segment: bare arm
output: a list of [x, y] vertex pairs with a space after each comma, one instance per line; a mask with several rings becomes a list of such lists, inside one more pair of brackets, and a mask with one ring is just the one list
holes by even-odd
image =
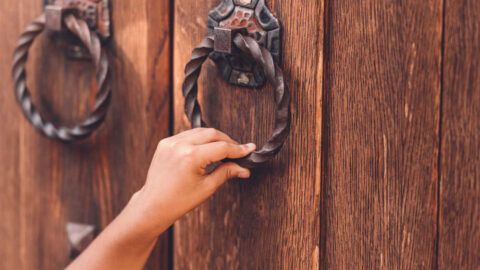
[[158, 146], [151, 164], [145, 185], [139, 191], [134, 194], [128, 204], [116, 218], [92, 243], [80, 256], [67, 267], [68, 270], [114, 269], [118, 270], [127, 269], [142, 269], [160, 234], [166, 230], [175, 221], [210, 197], [218, 188], [229, 179], [237, 177], [247, 179], [250, 175], [250, 171], [234, 163], [224, 163], [209, 174], [205, 171], [208, 164], [228, 158], [239, 158], [247, 155], [256, 149], [254, 144], [240, 145], [223, 133], [213, 129], [200, 128], [187, 131], [161, 141]]

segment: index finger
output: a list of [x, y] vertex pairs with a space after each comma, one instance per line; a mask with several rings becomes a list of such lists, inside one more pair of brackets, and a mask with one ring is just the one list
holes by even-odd
[[242, 145], [229, 143], [224, 141], [217, 141], [219, 142], [214, 142], [197, 146], [196, 154], [195, 154], [200, 163], [201, 166], [204, 167], [215, 162], [223, 160], [227, 158], [234, 159], [241, 158], [246, 156], [251, 153], [256, 149], [256, 145], [252, 143]]
[[179, 135], [178, 139], [179, 139], [194, 145], [200, 145], [214, 142], [223, 141], [233, 144], [240, 144], [234, 140], [226, 134], [220, 131], [213, 128], [197, 128]]

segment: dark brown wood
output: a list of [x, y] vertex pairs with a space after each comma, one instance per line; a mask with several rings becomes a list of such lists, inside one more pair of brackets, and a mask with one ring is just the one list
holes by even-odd
[[[220, 189], [213, 197], [175, 224], [174, 231], [174, 269], [318, 269], [319, 251], [320, 161], [321, 102], [323, 63], [323, 1], [307, 1], [300, 4], [294, 0], [267, 1], [272, 11], [283, 23], [283, 39], [282, 68], [285, 74], [285, 80], [292, 94], [292, 126], [289, 139], [276, 158], [261, 169], [253, 169], [251, 180], [232, 180]], [[260, 146], [270, 137], [273, 130], [274, 116], [273, 91], [270, 87], [260, 90], [235, 87], [225, 82], [216, 67], [211, 62], [205, 64], [199, 83], [199, 97], [205, 121], [214, 127], [224, 131], [240, 142], [254, 141]], [[219, 4], [219, 0], [176, 1], [174, 11], [174, 92], [175, 132], [190, 128], [185, 116], [181, 91], [185, 65], [193, 48], [197, 46], [205, 35], [207, 12]]]
[[[162, 236], [148, 264], [149, 269], [218, 269], [458, 269], [480, 269], [480, 170], [480, 89], [480, 22], [480, 5], [474, 0], [456, 1], [433, 0], [379, 1], [322, 1], [267, 0], [267, 4], [282, 22], [282, 66], [292, 97], [292, 124], [290, 137], [278, 156], [264, 168], [254, 169], [251, 181], [232, 180], [220, 189], [213, 197], [175, 224], [173, 254], [168, 254], [170, 247], [168, 233]], [[77, 144], [63, 144], [43, 138], [24, 118], [14, 99], [10, 76], [11, 55], [19, 34], [30, 21], [41, 13], [42, 0], [0, 0], [2, 33], [0, 43], [0, 114], [3, 120], [0, 138], [0, 269], [60, 269], [69, 262], [69, 251], [66, 227], [67, 222], [88, 223], [102, 229], [113, 219], [143, 182], [157, 142], [169, 134], [172, 116], [175, 133], [190, 128], [184, 113], [181, 90], [184, 68], [192, 50], [205, 35], [207, 12], [221, 0], [182, 1], [156, 0], [117, 1], [112, 2], [113, 39], [108, 46], [114, 81], [112, 105], [105, 123], [91, 138]], [[74, 123], [86, 115], [95, 98], [96, 85], [91, 63], [66, 60], [59, 48], [43, 35], [34, 45], [27, 67], [33, 99], [44, 115], [58, 123]], [[275, 111], [272, 88], [254, 90], [228, 85], [212, 62], [206, 63], [199, 82], [199, 97], [205, 121], [242, 142], [254, 141], [261, 146], [272, 135]], [[170, 114], [170, 88], [173, 77], [174, 115]], [[170, 25], [170, 11], [174, 2], [174, 25]], [[174, 51], [169, 47], [172, 28], [174, 33]]]
[[[0, 50], [0, 93], [1, 101], [0, 112], [5, 122], [0, 131], [0, 184], [5, 188], [0, 189], [1, 222], [0, 227], [0, 269], [60, 269], [68, 263], [69, 252], [65, 226], [68, 221], [93, 224], [98, 228], [104, 228], [124, 206], [132, 194], [143, 184], [149, 163], [156, 145], [161, 138], [169, 135], [170, 99], [170, 1], [145, 0], [133, 1], [114, 1], [112, 5], [113, 27], [113, 39], [108, 46], [109, 57], [113, 72], [113, 94], [111, 107], [104, 125], [91, 138], [76, 144], [63, 144], [44, 138], [25, 120], [15, 102], [10, 77], [11, 53], [23, 28], [34, 18], [42, 12], [42, 0], [7, 0], [0, 3], [2, 14], [0, 21], [3, 28]], [[91, 64], [87, 62], [70, 61], [63, 56], [63, 52], [44, 35], [34, 45], [27, 67], [33, 100], [47, 117], [59, 123], [73, 123], [85, 115], [92, 104], [96, 87]], [[147, 269], [168, 269], [169, 263], [167, 233], [160, 240]]]
[[415, 1], [371, 1], [329, 1], [328, 8], [325, 85], [324, 144], [323, 148], [325, 177], [322, 234], [323, 255], [320, 260], [322, 269], [433, 269], [436, 264], [437, 175], [438, 166], [441, 65], [442, 0]]
[[446, 1], [445, 15], [442, 113], [441, 136], [440, 204], [438, 258], [438, 269], [480, 269], [480, 99], [480, 2], [473, 0], [465, 1]]
[[[14, 267], [21, 269], [22, 260], [20, 255], [21, 239], [21, 224], [22, 213], [20, 213], [19, 196], [20, 192], [19, 175], [19, 165], [18, 160], [20, 156], [18, 129], [20, 125], [19, 123], [22, 116], [19, 112], [13, 93], [10, 76], [10, 64], [12, 60], [10, 51], [14, 49], [17, 41], [16, 37], [22, 30], [18, 24], [18, 21], [22, 15], [20, 12], [3, 12], [2, 16], [0, 20], [4, 25], [0, 39], [0, 73], [0, 114], [3, 115], [3, 125], [0, 129], [0, 180], [2, 188], [0, 190], [0, 240], [8, 244], [0, 248], [0, 268], [8, 269]], [[11, 10], [13, 1], [0, 1], [0, 10]], [[16, 147], [6, 147], [13, 144]], [[31, 14], [32, 19], [36, 14]], [[23, 236], [26, 230], [23, 230]]]

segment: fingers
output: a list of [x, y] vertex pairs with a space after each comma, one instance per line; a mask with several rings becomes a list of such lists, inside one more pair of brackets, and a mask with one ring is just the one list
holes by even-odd
[[207, 177], [206, 181], [208, 185], [210, 185], [212, 191], [214, 191], [228, 180], [234, 178], [243, 178], [245, 179], [250, 177], [250, 170], [246, 169], [235, 163], [231, 162], [228, 162], [223, 164], [218, 167]]
[[196, 129], [189, 130], [181, 133], [173, 137], [171, 137], [194, 145], [198, 145], [203, 144], [219, 141], [225, 141], [234, 144], [239, 144], [232, 139], [226, 134], [222, 132], [212, 128], [194, 128]]
[[219, 141], [210, 143], [196, 146], [197, 150], [195, 152], [197, 159], [202, 167], [204, 167], [210, 164], [227, 158], [234, 159], [241, 158], [248, 155], [256, 149], [256, 145], [252, 143], [242, 145], [230, 143], [225, 141]]

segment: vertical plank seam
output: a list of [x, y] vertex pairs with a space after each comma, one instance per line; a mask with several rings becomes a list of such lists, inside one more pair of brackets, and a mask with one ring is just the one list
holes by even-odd
[[324, 0], [323, 5], [323, 46], [322, 51], [323, 55], [322, 59], [323, 61], [322, 65], [323, 67], [322, 90], [321, 125], [321, 152], [320, 156], [321, 162], [320, 186], [321, 184], [320, 195], [320, 205], [319, 216], [320, 214], [319, 230], [320, 234], [319, 239], [319, 256], [318, 269], [322, 263], [322, 268], [326, 268], [326, 223], [327, 225], [325, 214], [325, 200], [324, 200], [326, 188], [326, 180], [327, 160], [328, 146], [325, 134], [328, 128], [327, 111], [327, 78], [326, 74], [328, 58], [329, 58], [328, 49], [328, 42], [329, 38], [328, 23], [329, 16], [328, 15], [329, 0]]
[[169, 41], [170, 45], [169, 52], [169, 63], [170, 67], [169, 72], [170, 95], [169, 100], [170, 104], [169, 111], [170, 116], [169, 119], [169, 131], [170, 135], [173, 135], [175, 126], [174, 111], [174, 65], [173, 67], [174, 61], [174, 55], [173, 57], [174, 49], [174, 19], [175, 9], [174, 11], [175, 0], [170, 0], [169, 13], [169, 36], [170, 40]]
[[438, 133], [439, 143], [438, 149], [437, 172], [437, 213], [436, 228], [437, 226], [436, 235], [436, 246], [435, 255], [436, 259], [435, 264], [435, 268], [438, 270], [439, 268], [439, 253], [440, 231], [440, 220], [441, 202], [440, 204], [441, 196], [441, 187], [440, 183], [441, 179], [441, 168], [442, 146], [442, 129], [443, 107], [444, 79], [444, 70], [445, 48], [445, 31], [446, 9], [446, 0], [442, 0], [442, 23], [441, 42], [440, 75], [440, 93], [439, 116]]
[[[170, 93], [169, 98], [169, 134], [172, 135], [174, 134], [175, 126], [175, 111], [174, 107], [175, 105], [174, 100], [175, 96], [174, 89], [175, 89], [174, 84], [174, 30], [175, 0], [170, 0], [169, 13], [169, 41], [170, 45], [169, 50], [169, 66], [170, 64], [169, 73], [169, 89]], [[171, 225], [168, 231], [168, 270], [174, 270], [174, 225]]]

